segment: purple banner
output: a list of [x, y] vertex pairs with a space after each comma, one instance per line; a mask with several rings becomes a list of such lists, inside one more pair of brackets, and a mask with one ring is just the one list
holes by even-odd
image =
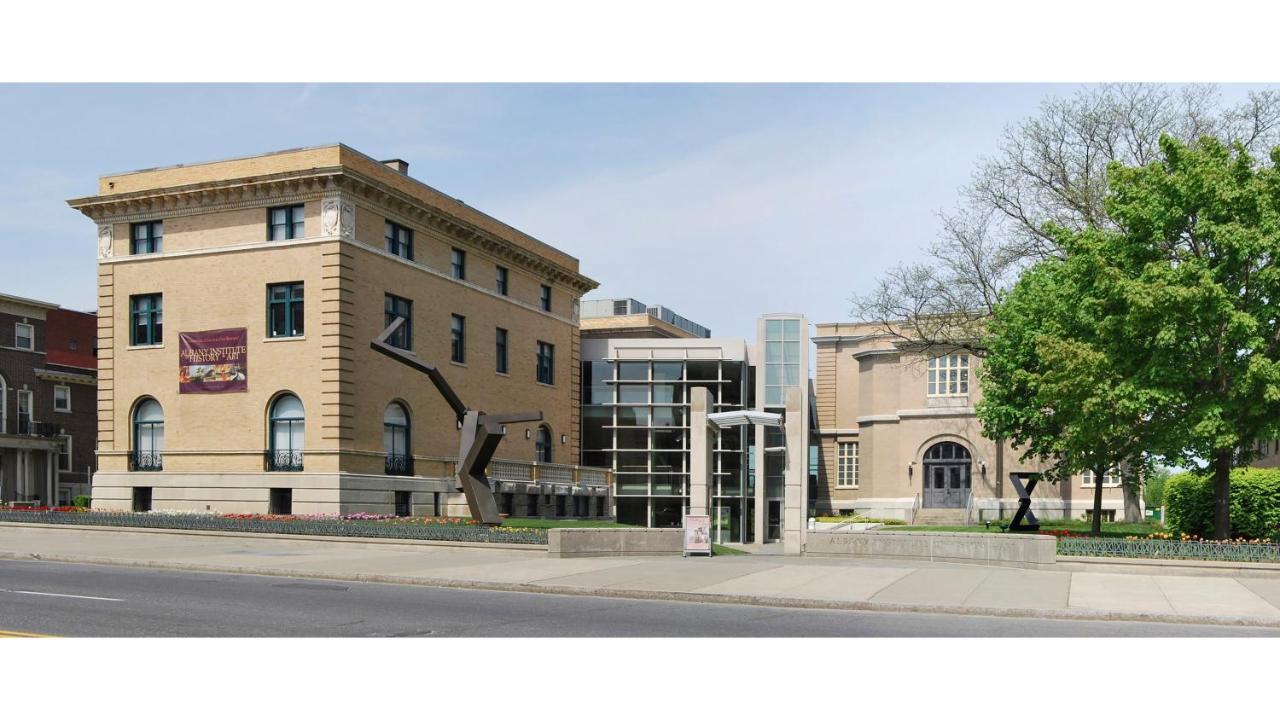
[[180, 393], [214, 393], [247, 391], [247, 327], [216, 330], [179, 334]]

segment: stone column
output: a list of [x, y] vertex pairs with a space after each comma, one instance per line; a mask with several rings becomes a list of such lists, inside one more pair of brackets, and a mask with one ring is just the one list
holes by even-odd
[[690, 505], [689, 514], [700, 515], [709, 514], [709, 494], [713, 484], [715, 432], [708, 421], [707, 416], [711, 408], [710, 395], [706, 387], [695, 387], [691, 389], [690, 406]]
[[766, 479], [765, 426], [752, 424], [749, 431], [757, 438], [754, 450], [755, 460], [754, 512], [752, 520], [754, 528], [754, 542], [763, 545], [766, 541], [766, 521], [768, 507], [766, 496]]
[[799, 555], [803, 550], [807, 528], [806, 509], [808, 448], [805, 442], [805, 421], [800, 387], [786, 388], [785, 425], [786, 461], [784, 478], [783, 529], [784, 554]]

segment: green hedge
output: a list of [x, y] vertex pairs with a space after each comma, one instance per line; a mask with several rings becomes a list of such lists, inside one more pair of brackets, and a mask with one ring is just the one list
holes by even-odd
[[[1235, 537], [1280, 541], [1280, 469], [1237, 468], [1231, 472], [1231, 535]], [[1214, 530], [1213, 518], [1214, 494], [1212, 477], [1201, 473], [1186, 473], [1170, 477], [1163, 492], [1166, 511], [1165, 525], [1172, 532], [1211, 537]]]
[[73, 498], [73, 507], [81, 507], [88, 508], [91, 504], [91, 496], [87, 495], [78, 495]]

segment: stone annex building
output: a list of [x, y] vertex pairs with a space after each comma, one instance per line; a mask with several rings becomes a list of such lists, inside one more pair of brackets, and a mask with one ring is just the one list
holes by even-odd
[[541, 409], [544, 421], [511, 429], [492, 467], [503, 511], [513, 515], [597, 515], [607, 513], [607, 472], [579, 467], [579, 297], [597, 284], [579, 272], [578, 260], [412, 178], [404, 161], [377, 161], [342, 144], [237, 159], [105, 175], [96, 195], [68, 202], [97, 224], [99, 301], [98, 470], [93, 483], [93, 507], [295, 513], [372, 512], [406, 514], [463, 514], [466, 506], [451, 477], [459, 435], [454, 414], [425, 377], [371, 351], [368, 344], [397, 316], [408, 321], [391, 341], [437, 366], [466, 404], [491, 412]]
[[[817, 488], [813, 498], [817, 512], [855, 512], [870, 517], [946, 523], [971, 522], [1011, 516], [1018, 498], [1008, 478], [1016, 475], [1025, 478], [1042, 470], [1038, 465], [1021, 462], [1017, 450], [984, 438], [974, 408], [982, 393], [974, 373], [982, 359], [960, 350], [946, 354], [915, 351], [875, 324], [829, 323], [815, 325], [816, 365], [814, 385], [818, 445], [820, 458]], [[1088, 472], [1057, 484], [1041, 483], [1034, 492], [1032, 508], [1040, 518], [1080, 518], [1092, 509], [1094, 478]], [[1118, 474], [1108, 473], [1104, 480], [1103, 515], [1122, 516], [1124, 499]]]

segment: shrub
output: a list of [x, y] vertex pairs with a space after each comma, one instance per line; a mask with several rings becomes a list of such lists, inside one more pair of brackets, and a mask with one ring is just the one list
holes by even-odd
[[86, 508], [90, 507], [91, 501], [91, 496], [87, 495], [78, 495], [73, 498], [73, 507]]
[[[1231, 535], [1243, 538], [1280, 540], [1280, 469], [1238, 468], [1231, 472]], [[1164, 500], [1167, 512], [1165, 523], [1170, 532], [1206, 537], [1212, 536], [1214, 529], [1213, 520], [1214, 498], [1213, 481], [1210, 476], [1200, 473], [1186, 473], [1169, 478], [1164, 489]]]

